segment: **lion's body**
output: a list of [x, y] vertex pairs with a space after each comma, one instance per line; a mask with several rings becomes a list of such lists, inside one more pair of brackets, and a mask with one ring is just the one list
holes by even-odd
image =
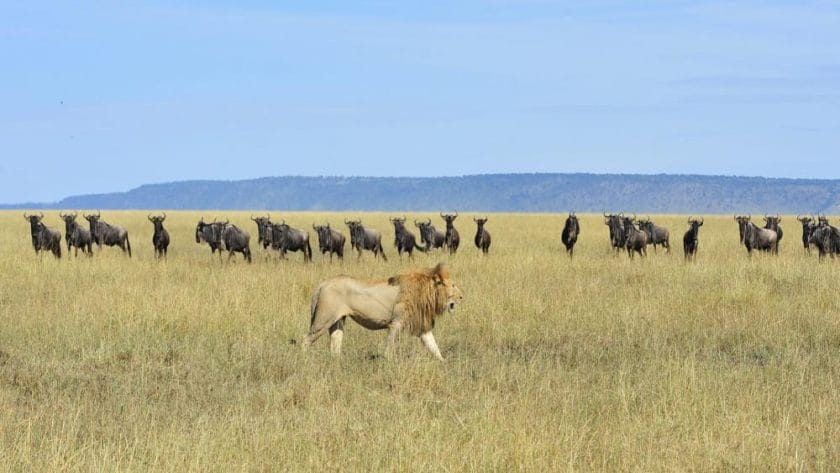
[[434, 326], [435, 318], [446, 310], [454, 310], [455, 305], [461, 298], [460, 290], [450, 280], [448, 271], [439, 265], [432, 269], [404, 273], [385, 280], [375, 281], [361, 280], [346, 276], [335, 277], [322, 282], [314, 292], [311, 303], [310, 331], [303, 342], [304, 349], [327, 331], [331, 333], [333, 353], [340, 353], [344, 320], [349, 317], [364, 327], [372, 330], [389, 329], [389, 354], [400, 331], [405, 327], [413, 335], [419, 336], [434, 355], [442, 359], [431, 331]]

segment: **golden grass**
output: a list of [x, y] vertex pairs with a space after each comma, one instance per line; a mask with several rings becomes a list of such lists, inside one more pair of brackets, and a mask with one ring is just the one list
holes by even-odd
[[[413, 263], [397, 258], [386, 214], [363, 214], [364, 222], [383, 231], [388, 262], [352, 256], [332, 264], [316, 254], [314, 264], [304, 265], [298, 252], [285, 261], [267, 261], [247, 213], [223, 213], [252, 233], [253, 264], [223, 264], [193, 237], [199, 213], [170, 212], [166, 225], [173, 238], [168, 261], [154, 261], [150, 225], [144, 212], [104, 212], [103, 219], [128, 228], [135, 256], [130, 260], [111, 247], [91, 258], [35, 256], [20, 212], [3, 212], [0, 221], [0, 469], [16, 471], [512, 471], [603, 470], [664, 471], [835, 471], [840, 463], [840, 263], [803, 255], [798, 224], [788, 216], [780, 257], [746, 256], [731, 217], [706, 218], [696, 264], [685, 264], [681, 255], [686, 216], [661, 216], [654, 219], [672, 228], [674, 253], [633, 260], [611, 254], [601, 216], [581, 216], [582, 235], [573, 261], [562, 253], [559, 238], [563, 215], [490, 215], [491, 255], [485, 259], [473, 245], [474, 225], [466, 214], [456, 221], [463, 237], [458, 255], [418, 255]], [[458, 312], [440, 319], [435, 333], [447, 363], [437, 363], [415, 338], [403, 337], [397, 357], [382, 359], [386, 336], [348, 323], [341, 359], [330, 357], [327, 338], [317, 341], [306, 355], [289, 342], [306, 333], [310, 292], [321, 279], [341, 273], [381, 278], [412, 266], [429, 266], [445, 260], [466, 297]], [[291, 225], [310, 229], [313, 221], [330, 220], [336, 227], [347, 214], [284, 213]], [[47, 212], [46, 223], [59, 228], [57, 212]]]

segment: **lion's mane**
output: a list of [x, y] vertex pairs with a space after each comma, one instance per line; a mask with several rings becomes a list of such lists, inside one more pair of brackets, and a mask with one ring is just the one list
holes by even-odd
[[449, 272], [440, 264], [431, 269], [408, 272], [389, 278], [388, 284], [400, 286], [397, 304], [401, 305], [404, 311], [406, 327], [412, 335], [419, 335], [429, 331], [435, 326], [435, 318], [446, 310], [447, 302], [446, 291], [441, 281], [449, 279]]

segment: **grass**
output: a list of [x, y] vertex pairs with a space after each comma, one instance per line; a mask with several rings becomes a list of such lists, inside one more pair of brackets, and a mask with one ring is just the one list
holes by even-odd
[[[399, 260], [391, 243], [393, 234], [385, 214], [363, 214], [364, 222], [383, 231], [388, 262], [353, 255], [333, 264], [316, 254], [313, 264], [304, 265], [300, 252], [269, 260], [253, 240], [254, 264], [224, 263], [193, 239], [198, 213], [170, 212], [165, 224], [173, 238], [167, 261], [154, 261], [146, 212], [106, 212], [102, 218], [127, 227], [135, 256], [130, 260], [111, 247], [91, 258], [35, 256], [29, 240], [28, 225], [17, 212], [0, 212], [0, 469], [7, 471], [546, 471], [569, 470], [695, 471], [836, 471], [840, 461], [840, 332], [839, 263], [804, 255], [792, 217], [782, 220], [787, 231], [779, 257], [746, 255], [731, 217], [708, 217], [700, 233], [700, 253], [694, 265], [683, 262], [681, 238], [686, 216], [658, 216], [653, 219], [672, 228], [674, 252], [633, 260], [610, 253], [602, 217], [581, 215], [582, 234], [573, 261], [563, 254], [559, 240], [562, 215], [491, 215], [487, 227], [494, 239], [489, 258], [472, 246], [474, 226], [466, 213], [458, 221], [463, 245], [455, 256], [438, 253]], [[404, 336], [394, 360], [382, 359], [386, 336], [348, 323], [341, 359], [329, 356], [328, 339], [320, 339], [306, 355], [294, 344], [307, 330], [309, 295], [320, 280], [339, 273], [381, 278], [411, 267], [446, 261], [466, 298], [456, 313], [440, 318], [435, 333], [447, 363], [437, 363], [416, 339]], [[310, 229], [313, 221], [340, 223], [346, 214], [284, 213], [291, 225]], [[226, 216], [257, 236], [248, 214], [230, 212]], [[47, 212], [46, 222], [59, 228], [57, 215]]]

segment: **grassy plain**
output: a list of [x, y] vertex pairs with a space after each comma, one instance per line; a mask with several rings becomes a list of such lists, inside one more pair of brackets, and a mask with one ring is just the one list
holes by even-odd
[[[468, 213], [457, 220], [463, 244], [456, 256], [420, 254], [413, 263], [397, 258], [386, 214], [363, 214], [364, 222], [383, 231], [389, 262], [352, 256], [331, 264], [319, 255], [307, 266], [298, 252], [285, 261], [266, 260], [248, 213], [223, 213], [251, 233], [254, 263], [223, 264], [193, 237], [199, 213], [171, 212], [165, 224], [174, 238], [167, 261], [154, 261], [146, 212], [103, 212], [103, 220], [128, 227], [135, 256], [129, 260], [113, 247], [90, 258], [35, 256], [19, 211], [0, 213], [0, 471], [529, 471], [588, 470], [655, 471], [837, 471], [840, 460], [840, 263], [803, 255], [798, 225], [791, 216], [782, 221], [787, 232], [778, 258], [759, 254], [748, 260], [731, 217], [706, 217], [696, 264], [683, 262], [681, 240], [687, 216], [661, 216], [653, 219], [672, 228], [674, 252], [633, 260], [611, 254], [601, 216], [581, 216], [582, 233], [574, 260], [563, 255], [559, 239], [563, 215], [488, 215], [493, 241], [490, 257], [482, 257], [473, 245], [474, 226]], [[341, 359], [331, 358], [326, 337], [305, 354], [291, 342], [307, 330], [309, 295], [320, 280], [339, 273], [378, 278], [412, 267], [446, 261], [466, 297], [458, 312], [440, 318], [435, 333], [447, 363], [437, 363], [415, 338], [404, 337], [394, 360], [382, 359], [386, 336], [348, 323]], [[347, 213], [283, 213], [291, 225], [310, 229], [313, 221], [340, 223]], [[64, 231], [56, 212], [49, 211], [45, 222]]]

